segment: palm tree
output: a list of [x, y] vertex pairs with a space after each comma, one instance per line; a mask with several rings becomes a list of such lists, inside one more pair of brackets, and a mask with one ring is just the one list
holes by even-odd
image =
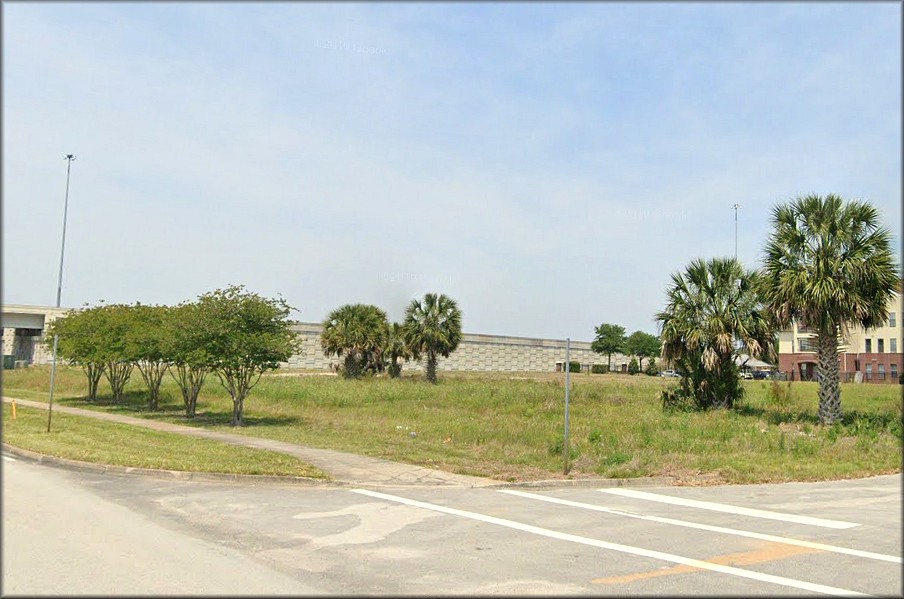
[[427, 293], [421, 301], [413, 299], [407, 308], [403, 328], [403, 336], [415, 360], [425, 354], [427, 359], [426, 370], [426, 379], [432, 383], [436, 383], [437, 355], [448, 357], [458, 346], [462, 338], [461, 313], [455, 301], [447, 296]]
[[879, 325], [887, 319], [887, 303], [899, 282], [898, 273], [890, 248], [890, 235], [887, 229], [880, 227], [878, 211], [867, 202], [855, 201], [845, 202], [841, 197], [831, 194], [825, 197], [812, 194], [773, 208], [771, 220], [774, 230], [766, 244], [761, 292], [769, 310], [779, 326], [786, 328], [794, 321], [813, 328], [817, 335], [817, 378], [819, 386], [818, 416], [821, 423], [831, 424], [842, 419], [839, 377], [838, 334], [846, 334], [848, 326], [855, 325], [867, 328]]
[[388, 362], [387, 368], [390, 378], [398, 378], [401, 373], [402, 366], [398, 360], [408, 360], [413, 356], [404, 338], [402, 325], [398, 323], [392, 323], [383, 352]]
[[376, 306], [360, 304], [348, 304], [333, 310], [323, 323], [323, 331], [321, 335], [321, 346], [325, 356], [334, 354], [340, 357], [344, 356], [343, 375], [347, 378], [359, 378], [366, 367], [373, 367], [382, 361], [382, 351], [389, 333], [389, 326], [386, 313]]
[[[666, 308], [655, 316], [660, 325], [664, 360], [674, 361], [683, 374], [677, 398], [693, 401], [697, 408], [730, 407], [743, 395], [735, 359], [742, 348], [755, 357], [772, 357], [774, 332], [756, 294], [757, 272], [743, 268], [735, 259], [714, 258], [709, 260], [698, 259], [691, 262], [683, 273], [672, 274], [672, 284], [667, 293], [668, 301]], [[668, 393], [662, 397], [668, 400]]]

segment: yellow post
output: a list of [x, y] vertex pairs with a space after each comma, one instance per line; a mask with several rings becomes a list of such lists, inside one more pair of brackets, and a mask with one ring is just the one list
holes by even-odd
[[12, 415], [12, 419], [15, 420], [16, 418], [16, 404], [15, 399], [12, 399], [11, 404]]

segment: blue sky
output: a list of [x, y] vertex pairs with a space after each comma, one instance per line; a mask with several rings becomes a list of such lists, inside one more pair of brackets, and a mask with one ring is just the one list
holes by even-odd
[[53, 305], [56, 295], [67, 153], [77, 154], [72, 170], [62, 301], [67, 307], [99, 302], [176, 303], [233, 283], [288, 300], [300, 321], [319, 321], [342, 303], [374, 303], [399, 321], [409, 300], [429, 292], [443, 292], [459, 301], [466, 332], [590, 340], [601, 321], [654, 333], [670, 275], [698, 257], [731, 256], [735, 249], [733, 202], [738, 204], [738, 258], [757, 267], [774, 205], [806, 193], [836, 193], [874, 203], [901, 248], [901, 7], [899, 3], [611, 3], [525, 4], [411, 3], [5, 3], [3, 18], [3, 302]]

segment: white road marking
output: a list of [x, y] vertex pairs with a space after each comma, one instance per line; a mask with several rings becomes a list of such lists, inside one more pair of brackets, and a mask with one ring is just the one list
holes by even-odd
[[847, 529], [861, 525], [856, 523], [818, 518], [742, 507], [712, 502], [695, 500], [628, 489], [616, 489], [598, 489], [599, 492], [639, 499], [709, 510], [755, 517], [836, 529]]
[[871, 596], [859, 592], [737, 568], [666, 553], [569, 534], [491, 516], [428, 503], [392, 495], [361, 489], [350, 489], [354, 493], [409, 505], [498, 525], [542, 536], [665, 561], [689, 566], [700, 569], [712, 571], [798, 589], [835, 596]]
[[810, 541], [753, 532], [662, 517], [641, 514], [590, 504], [578, 502], [513, 490], [498, 490], [502, 493], [559, 504], [644, 520], [709, 531], [810, 548], [828, 552], [844, 554], [900, 564], [904, 562], [901, 557], [824, 544]]
[[4, 461], [13, 462], [17, 461], [16, 460], [16, 459], [6, 455], [4, 455], [2, 456]]

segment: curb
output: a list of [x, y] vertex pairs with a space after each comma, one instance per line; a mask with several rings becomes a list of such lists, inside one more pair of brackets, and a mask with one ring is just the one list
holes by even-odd
[[52, 465], [71, 470], [124, 475], [134, 475], [182, 480], [217, 482], [269, 483], [311, 486], [345, 486], [346, 483], [328, 480], [304, 477], [265, 475], [257, 475], [205, 472], [184, 471], [131, 467], [94, 463], [67, 459], [39, 453], [2, 443], [2, 451], [32, 462]]

